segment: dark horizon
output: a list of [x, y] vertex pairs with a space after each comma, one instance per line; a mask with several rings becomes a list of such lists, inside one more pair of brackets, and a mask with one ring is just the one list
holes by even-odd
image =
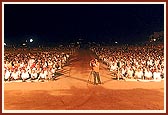
[[17, 42], [24, 42], [28, 37], [32, 37], [36, 39], [39, 43], [58, 42], [73, 42], [79, 39], [83, 39], [87, 41], [104, 42], [113, 42], [115, 41], [125, 43], [134, 43], [143, 41], [147, 40], [147, 37], [155, 32], [164, 31], [164, 4], [5, 4], [4, 11], [4, 41], [10, 41], [14, 43]]

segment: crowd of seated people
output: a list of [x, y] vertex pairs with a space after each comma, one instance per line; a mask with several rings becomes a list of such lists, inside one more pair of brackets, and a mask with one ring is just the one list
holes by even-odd
[[156, 43], [158, 44], [154, 44], [134, 45], [126, 45], [120, 46], [92, 47], [91, 49], [99, 58], [102, 62], [106, 64], [109, 70], [111, 71], [112, 75], [112, 76], [116, 76], [116, 78], [130, 79], [134, 79], [153, 80], [159, 80], [164, 79], [164, 68], [164, 44], [162, 43]]
[[68, 64], [69, 58], [75, 52], [75, 48], [67, 47], [69, 48], [48, 48], [42, 49], [38, 48], [30, 49], [22, 48], [24, 49], [14, 48], [9, 48], [5, 49], [4, 56], [4, 81], [12, 81], [21, 80], [24, 82], [28, 80], [32, 81], [33, 82], [35, 80], [41, 81], [50, 80], [55, 80], [57, 76], [57, 72], [58, 70], [62, 70], [65, 65]]

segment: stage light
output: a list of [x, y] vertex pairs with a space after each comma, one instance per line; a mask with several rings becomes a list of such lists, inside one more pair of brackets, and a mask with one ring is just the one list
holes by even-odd
[[116, 45], [118, 42], [115, 42]]
[[6, 43], [3, 44], [6, 46]]
[[30, 42], [33, 42], [33, 39], [30, 39]]

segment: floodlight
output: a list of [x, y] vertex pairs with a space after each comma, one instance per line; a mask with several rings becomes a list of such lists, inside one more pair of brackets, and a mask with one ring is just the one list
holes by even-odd
[[33, 39], [30, 39], [30, 42], [33, 42]]

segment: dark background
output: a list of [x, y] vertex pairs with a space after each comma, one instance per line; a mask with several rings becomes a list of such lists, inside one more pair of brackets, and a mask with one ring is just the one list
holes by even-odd
[[27, 39], [32, 38], [37, 42], [41, 44], [50, 43], [68, 43], [75, 42], [82, 38], [83, 41], [112, 43], [116, 41], [119, 43], [135, 43], [139, 42], [146, 41], [153, 32], [164, 31], [164, 4], [42, 4], [5, 4], [4, 11], [4, 41], [7, 43], [18, 43], [23, 42]]

